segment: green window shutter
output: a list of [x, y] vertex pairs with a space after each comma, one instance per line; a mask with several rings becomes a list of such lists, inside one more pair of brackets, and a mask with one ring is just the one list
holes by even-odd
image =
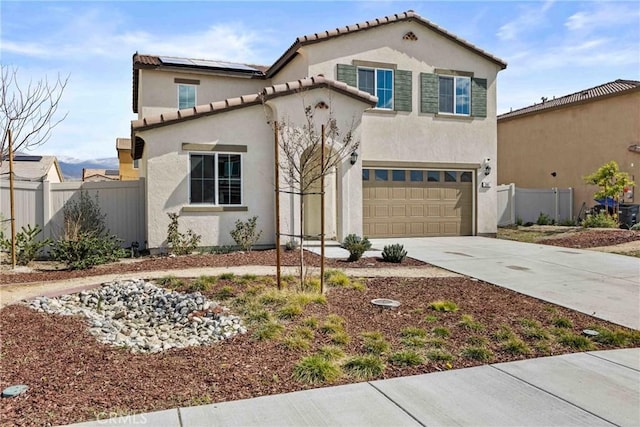
[[423, 113], [431, 113], [438, 114], [438, 77], [436, 74], [422, 73], [420, 75], [421, 86], [420, 111]]
[[344, 64], [337, 64], [337, 80], [345, 83], [350, 86], [357, 87], [357, 70], [356, 66]]
[[394, 107], [396, 111], [401, 111], [412, 112], [412, 72], [405, 70], [395, 70], [394, 77]]
[[487, 80], [480, 78], [473, 78], [471, 88], [471, 100], [472, 104], [471, 109], [471, 115], [477, 117], [487, 117]]

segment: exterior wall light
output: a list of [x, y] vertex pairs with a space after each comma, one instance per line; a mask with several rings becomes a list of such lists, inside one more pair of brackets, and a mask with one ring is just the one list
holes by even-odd
[[489, 166], [488, 164], [484, 166], [484, 175], [486, 176], [490, 175], [492, 169], [490, 165]]
[[353, 151], [350, 156], [350, 164], [354, 166], [357, 161], [358, 157], [358, 153], [355, 151]]

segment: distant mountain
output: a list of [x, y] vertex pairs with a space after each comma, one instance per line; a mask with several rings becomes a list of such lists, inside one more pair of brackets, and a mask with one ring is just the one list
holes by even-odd
[[119, 165], [118, 158], [107, 158], [87, 160], [81, 160], [62, 156], [58, 157], [58, 162], [65, 180], [73, 181], [82, 180], [82, 173], [83, 169], [118, 169]]

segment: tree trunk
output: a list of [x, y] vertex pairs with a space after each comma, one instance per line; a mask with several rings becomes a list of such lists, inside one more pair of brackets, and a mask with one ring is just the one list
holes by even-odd
[[300, 289], [303, 290], [304, 288], [304, 227], [304, 195], [301, 191], [300, 196], [300, 213], [299, 211], [300, 217], [300, 271], [299, 275], [300, 279]]

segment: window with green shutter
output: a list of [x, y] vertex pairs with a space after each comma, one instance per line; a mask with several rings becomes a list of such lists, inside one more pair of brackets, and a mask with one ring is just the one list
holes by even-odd
[[422, 113], [445, 114], [480, 117], [487, 117], [487, 80], [480, 78], [472, 78], [462, 75], [448, 75], [425, 73], [420, 73], [421, 89], [421, 106], [420, 110]]
[[411, 71], [371, 66], [357, 66], [346, 64], [337, 64], [337, 80], [357, 88], [379, 98], [376, 108], [400, 111], [412, 111], [412, 75]]

